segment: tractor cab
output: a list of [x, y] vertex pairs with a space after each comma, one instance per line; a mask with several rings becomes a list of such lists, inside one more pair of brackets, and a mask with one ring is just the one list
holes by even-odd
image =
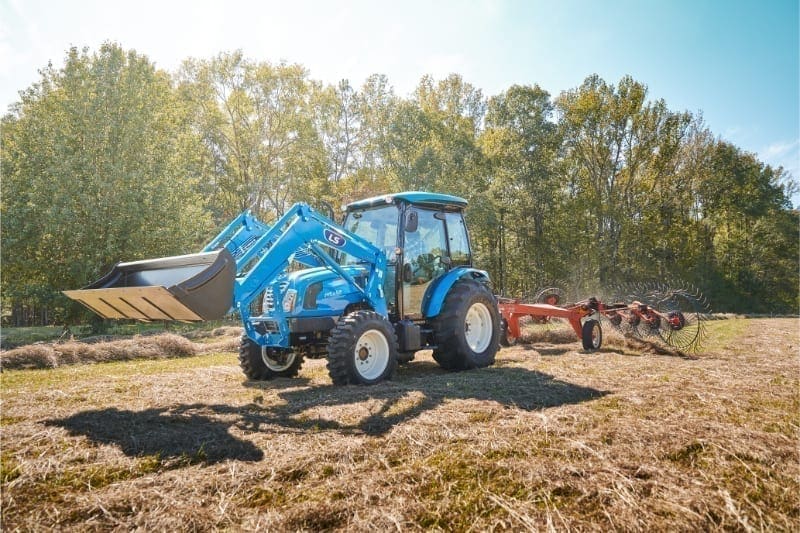
[[[348, 231], [362, 237], [383, 251], [387, 261], [387, 274], [384, 280], [384, 290], [390, 317], [394, 320], [410, 319], [421, 320], [425, 317], [425, 294], [434, 282], [453, 268], [461, 266], [471, 266], [472, 260], [468, 234], [463, 216], [463, 210], [467, 203], [464, 199], [450, 195], [422, 192], [405, 192], [370, 198], [349, 204], [346, 208], [346, 216], [342, 226]], [[357, 264], [357, 259], [344, 254], [339, 258], [342, 265]]]

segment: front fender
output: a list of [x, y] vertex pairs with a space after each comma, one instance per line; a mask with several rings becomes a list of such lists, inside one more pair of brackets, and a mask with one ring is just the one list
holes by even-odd
[[432, 318], [439, 314], [447, 294], [456, 281], [463, 278], [473, 279], [488, 284], [490, 280], [488, 272], [469, 267], [456, 267], [444, 275], [434, 280], [427, 289], [423, 298], [422, 307], [423, 316], [427, 319]]

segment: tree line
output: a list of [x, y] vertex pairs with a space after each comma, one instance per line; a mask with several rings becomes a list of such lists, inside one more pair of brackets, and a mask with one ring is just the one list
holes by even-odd
[[48, 309], [47, 321], [75, 320], [81, 312], [58, 292], [90, 283], [119, 261], [193, 252], [240, 211], [251, 206], [264, 221], [274, 220], [296, 201], [337, 206], [368, 196], [404, 190], [426, 190], [460, 195], [469, 200], [468, 219], [477, 265], [490, 271], [497, 294], [524, 295], [555, 281], [590, 292], [624, 282], [679, 279], [702, 290], [716, 310], [736, 312], [798, 312], [800, 218], [789, 202], [796, 182], [785, 170], [764, 164], [756, 156], [714, 136], [698, 114], [670, 110], [662, 99], [650, 99], [645, 84], [627, 76], [612, 84], [593, 74], [577, 87], [553, 97], [537, 85], [516, 85], [490, 97], [455, 73], [439, 81], [426, 75], [407, 98], [396, 94], [386, 76], [375, 74], [357, 88], [346, 81], [330, 86], [313, 79], [302, 65], [253, 60], [236, 51], [205, 59], [187, 59], [176, 73], [161, 71], [144, 55], [109, 42], [96, 51], [69, 49], [62, 67], [47, 66], [2, 119], [2, 296], [4, 309]]

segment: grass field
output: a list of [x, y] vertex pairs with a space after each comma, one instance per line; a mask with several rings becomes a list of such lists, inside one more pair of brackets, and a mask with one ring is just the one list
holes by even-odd
[[2, 375], [2, 530], [80, 529], [207, 530], [551, 530], [800, 530], [800, 361], [800, 322], [796, 319], [734, 320], [711, 322], [707, 349], [693, 357], [609, 338], [600, 353], [584, 353], [577, 342], [539, 343], [502, 350], [492, 368], [459, 373], [444, 372], [425, 352], [398, 370], [395, 380], [372, 387], [332, 387], [323, 361], [306, 361], [298, 379], [258, 383], [245, 381], [232, 352], [210, 352], [190, 357], [67, 365], [43, 370], [6, 370]]

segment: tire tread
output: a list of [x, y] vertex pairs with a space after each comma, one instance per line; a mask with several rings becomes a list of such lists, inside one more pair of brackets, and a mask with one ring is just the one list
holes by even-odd
[[[398, 360], [397, 349], [398, 343], [394, 329], [386, 319], [374, 311], [359, 310], [341, 317], [338, 323], [331, 331], [328, 343], [328, 355], [327, 366], [330, 377], [334, 385], [363, 384], [373, 384], [385, 379], [391, 379], [397, 366]], [[367, 382], [361, 379], [351, 364], [353, 355], [354, 344], [362, 333], [371, 328], [365, 327], [371, 322], [381, 322], [385, 327], [385, 333], [389, 346], [389, 361], [387, 367], [382, 376], [371, 382]]]
[[[499, 348], [500, 336], [500, 317], [494, 297], [485, 285], [471, 279], [462, 279], [455, 283], [446, 297], [442, 310], [434, 321], [434, 328], [437, 347], [433, 353], [434, 360], [443, 368], [449, 370], [465, 370], [473, 368], [484, 367], [494, 364], [496, 352]], [[481, 354], [473, 354], [467, 345], [463, 331], [464, 325], [464, 317], [468, 306], [478, 300], [482, 300], [488, 307], [493, 317], [493, 337], [487, 349]], [[477, 361], [474, 356], [479, 356]]]
[[263, 381], [279, 377], [296, 377], [302, 365], [303, 357], [299, 354], [295, 354], [295, 360], [291, 366], [285, 370], [280, 372], [275, 372], [269, 369], [263, 361], [261, 354], [261, 347], [253, 341], [245, 334], [240, 341], [238, 357], [240, 367], [247, 378], [253, 381]]

